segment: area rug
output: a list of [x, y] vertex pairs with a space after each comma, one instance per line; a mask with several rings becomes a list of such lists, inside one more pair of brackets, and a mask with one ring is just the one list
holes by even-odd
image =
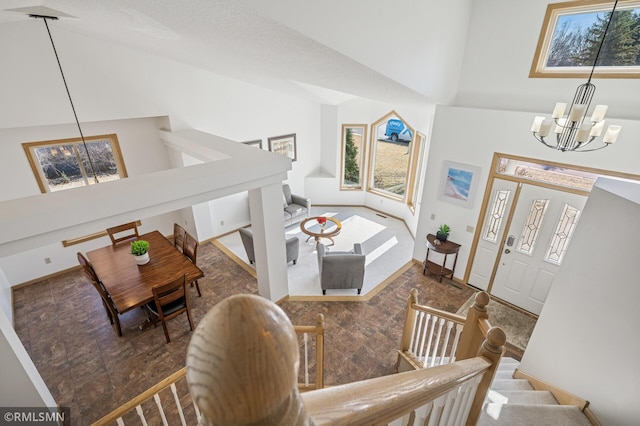
[[[522, 352], [526, 349], [529, 339], [536, 323], [536, 319], [528, 315], [492, 299], [487, 306], [489, 322], [493, 326], [499, 326], [504, 330], [507, 337], [507, 342]], [[475, 293], [461, 307], [457, 313], [461, 315], [466, 316], [468, 309], [472, 306], [475, 301]]]
[[[339, 289], [327, 290], [326, 296], [331, 297], [335, 296], [364, 297], [405, 265], [412, 260], [414, 240], [403, 222], [397, 219], [388, 217], [370, 209], [359, 207], [344, 207], [312, 206], [311, 216], [331, 216], [341, 221], [342, 227], [341, 233], [334, 238], [335, 244], [328, 247], [329, 251], [344, 251], [353, 249], [353, 243], [360, 243], [366, 259], [364, 284], [360, 296], [355, 289]], [[307, 241], [308, 235], [301, 232], [299, 225], [292, 225], [285, 230], [286, 238], [294, 236], [300, 240], [298, 261], [296, 265], [288, 263], [289, 296], [322, 296], [318, 272], [317, 255], [313, 238]], [[246, 254], [237, 231], [217, 239], [220, 244], [249, 266]], [[322, 240], [326, 245], [331, 243], [327, 240]]]

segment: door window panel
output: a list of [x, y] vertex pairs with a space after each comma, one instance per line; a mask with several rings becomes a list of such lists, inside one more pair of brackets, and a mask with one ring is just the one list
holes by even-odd
[[566, 251], [579, 218], [581, 211], [575, 207], [565, 203], [554, 233], [544, 259], [549, 262], [560, 265]]
[[523, 254], [532, 255], [539, 232], [549, 200], [547, 199], [538, 199], [532, 201], [528, 216], [523, 228], [517, 250]]
[[487, 222], [487, 226], [482, 239], [496, 243], [506, 208], [508, 199], [511, 191], [509, 190], [497, 190], [494, 196], [494, 199], [490, 209], [490, 213]]

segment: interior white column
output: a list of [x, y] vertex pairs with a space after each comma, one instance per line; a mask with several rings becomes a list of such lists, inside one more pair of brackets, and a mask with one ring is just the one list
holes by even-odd
[[249, 191], [249, 203], [254, 244], [255, 258], [259, 294], [275, 302], [288, 295], [288, 284], [283, 212], [283, 200], [282, 183], [277, 183], [255, 189]]

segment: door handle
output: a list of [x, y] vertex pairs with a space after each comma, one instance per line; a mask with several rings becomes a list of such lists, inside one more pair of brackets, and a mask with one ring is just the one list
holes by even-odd
[[505, 254], [509, 254], [511, 252], [510, 249], [506, 249], [505, 252]]
[[510, 235], [507, 239], [506, 245], [510, 247], [512, 246], [515, 240], [515, 236], [514, 235]]

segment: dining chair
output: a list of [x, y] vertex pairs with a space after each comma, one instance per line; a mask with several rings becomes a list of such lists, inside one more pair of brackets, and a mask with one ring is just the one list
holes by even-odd
[[180, 252], [184, 253], [184, 243], [186, 231], [182, 226], [177, 223], [174, 223], [174, 232], [173, 230], [174, 245]]
[[86, 275], [89, 279], [100, 296], [104, 307], [111, 324], [115, 324], [118, 336], [122, 336], [122, 332], [119, 317], [119, 313], [108, 292], [98, 277], [93, 267], [88, 259], [79, 251], [76, 256]]
[[158, 321], [162, 322], [167, 344], [171, 341], [168, 331], [166, 321], [186, 312], [191, 331], [194, 329], [193, 322], [190, 309], [189, 296], [186, 290], [187, 274], [168, 283], [152, 287], [154, 301], [145, 305], [147, 311], [150, 316], [150, 321], [155, 327]]
[[[184, 249], [183, 253], [195, 266], [197, 262], [197, 253], [199, 242], [192, 236], [188, 233], [185, 233], [184, 244]], [[198, 280], [193, 281], [195, 282], [191, 282], [191, 286], [195, 285], [196, 289], [198, 293], [199, 297], [201, 297], [201, 289], [200, 291]]]
[[[136, 221], [128, 223], [109, 228], [107, 228], [107, 232], [111, 240], [113, 245], [115, 245], [118, 243], [135, 239], [139, 236]], [[124, 236], [121, 234], [127, 232]]]

